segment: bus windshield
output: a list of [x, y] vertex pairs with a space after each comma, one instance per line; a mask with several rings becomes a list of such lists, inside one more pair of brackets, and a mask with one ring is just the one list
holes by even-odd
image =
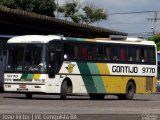
[[26, 45], [22, 44], [24, 45], [13, 45], [9, 46], [7, 52], [6, 69], [8, 71], [46, 71], [46, 45], [36, 44], [30, 44]]

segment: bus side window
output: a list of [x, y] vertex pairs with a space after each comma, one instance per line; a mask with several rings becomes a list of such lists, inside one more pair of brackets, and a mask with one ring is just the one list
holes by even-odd
[[125, 59], [125, 48], [120, 48], [120, 61], [124, 61]]
[[136, 62], [140, 62], [140, 49], [138, 48], [136, 48], [136, 54], [135, 59], [136, 57]]
[[148, 61], [147, 56], [147, 49], [143, 48], [141, 50], [141, 62], [147, 62]]
[[156, 57], [155, 52], [155, 50], [151, 48], [149, 50], [149, 62], [152, 63], [156, 61], [155, 55]]
[[87, 45], [81, 46], [81, 59], [90, 60], [94, 60], [96, 57], [96, 46], [91, 44], [92, 45]]
[[115, 61], [119, 61], [120, 49], [117, 47], [113, 47], [112, 50], [112, 60]]
[[97, 59], [100, 60], [104, 60], [104, 47], [100, 45], [101, 46], [97, 46]]
[[90, 46], [88, 46], [88, 52], [87, 50], [88, 54], [88, 59], [90, 60], [94, 60], [96, 57], [96, 46], [92, 45]]
[[88, 49], [84, 47], [81, 49], [82, 55], [81, 53], [82, 59], [87, 59], [88, 57], [87, 50]]
[[110, 60], [111, 58], [110, 51], [110, 47], [105, 47], [104, 50], [104, 60]]
[[126, 50], [127, 58], [126, 57], [127, 61], [131, 62], [135, 62], [136, 58], [136, 48], [130, 47], [129, 46]]
[[74, 51], [73, 55], [74, 57], [72, 58], [77, 59], [78, 57], [78, 46], [74, 46], [74, 50], [72, 51]]
[[77, 59], [78, 57], [78, 46], [77, 45], [69, 44], [65, 44], [64, 51], [64, 59]]

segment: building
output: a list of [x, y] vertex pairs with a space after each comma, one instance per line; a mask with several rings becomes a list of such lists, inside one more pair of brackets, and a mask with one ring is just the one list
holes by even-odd
[[127, 33], [115, 31], [98, 27], [91, 26], [89, 25], [74, 23], [69, 21], [58, 19], [56, 18], [38, 14], [15, 9], [11, 9], [4, 6], [0, 6], [0, 30], [0, 34], [10, 35], [16, 35], [35, 34], [59, 34], [66, 36], [70, 36], [88, 38], [94, 38], [98, 37], [105, 38], [110, 36], [108, 35], [120, 35], [125, 36], [128, 34]]

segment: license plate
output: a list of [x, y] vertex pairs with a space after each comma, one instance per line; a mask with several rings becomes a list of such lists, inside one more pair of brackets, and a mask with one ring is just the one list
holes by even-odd
[[27, 89], [25, 84], [19, 84], [19, 86], [18, 90], [29, 90]]

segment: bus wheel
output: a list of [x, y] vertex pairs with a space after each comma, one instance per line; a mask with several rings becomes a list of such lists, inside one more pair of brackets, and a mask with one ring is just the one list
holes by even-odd
[[93, 100], [103, 100], [105, 96], [105, 94], [89, 94], [90, 99]]
[[26, 99], [32, 99], [32, 93], [26, 93]]
[[63, 82], [61, 86], [61, 88], [60, 99], [65, 100], [66, 100], [67, 92], [67, 81], [66, 80], [64, 81]]
[[73, 89], [71, 80], [67, 79], [65, 80], [64, 80], [61, 86], [61, 88], [60, 99], [65, 100], [66, 100], [67, 95], [72, 93], [72, 89]]
[[126, 90], [126, 94], [122, 94], [118, 95], [118, 99], [123, 100], [132, 100], [134, 96], [136, 88], [134, 83], [131, 81], [127, 83]]

